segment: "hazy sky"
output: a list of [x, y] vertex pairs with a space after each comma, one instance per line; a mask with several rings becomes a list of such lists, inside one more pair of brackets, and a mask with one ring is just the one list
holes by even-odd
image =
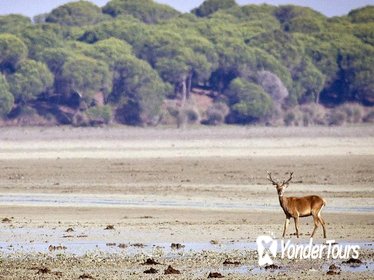
[[[275, 5], [290, 4], [294, 4], [304, 6], [308, 6], [328, 16], [343, 15], [348, 13], [352, 9], [368, 5], [374, 5], [374, 0], [236, 0], [237, 3], [241, 5], [248, 4], [257, 4], [266, 3]], [[31, 17], [41, 13], [45, 13], [62, 4], [73, 1], [65, 0], [0, 0], [0, 13], [1, 15], [13, 13], [19, 13]], [[201, 4], [204, 0], [155, 0], [158, 2], [167, 4], [183, 12], [187, 12]], [[99, 6], [105, 5], [109, 0], [89, 0]]]

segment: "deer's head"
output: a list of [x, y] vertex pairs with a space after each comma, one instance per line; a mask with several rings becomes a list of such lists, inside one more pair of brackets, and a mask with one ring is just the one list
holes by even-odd
[[290, 172], [290, 176], [289, 179], [285, 180], [284, 180], [281, 182], [277, 182], [272, 179], [271, 174], [270, 172], [267, 172], [268, 176], [267, 178], [275, 187], [277, 191], [279, 196], [283, 196], [285, 188], [287, 188], [289, 184], [289, 183], [292, 179], [293, 172]]

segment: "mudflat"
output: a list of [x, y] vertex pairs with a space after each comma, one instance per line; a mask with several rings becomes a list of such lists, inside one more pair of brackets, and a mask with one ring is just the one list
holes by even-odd
[[[374, 233], [374, 127], [367, 126], [331, 128], [269, 128], [253, 127], [193, 128], [188, 130], [124, 128], [1, 128], [0, 134], [0, 279], [7, 279], [135, 279], [202, 279], [222, 275], [227, 279], [300, 278], [304, 279], [329, 278], [369, 279], [374, 277], [373, 251]], [[321, 195], [328, 202], [322, 213], [327, 223], [327, 238], [341, 245], [360, 244], [360, 264], [345, 264], [344, 260], [327, 258], [312, 260], [275, 259], [276, 268], [259, 268], [255, 241], [258, 235], [270, 235], [279, 240], [283, 229], [284, 217], [276, 191], [266, 178], [266, 171], [271, 171], [275, 179], [284, 180], [292, 170], [295, 177], [286, 191], [288, 196]], [[301, 238], [296, 240], [292, 221], [286, 238], [298, 243], [308, 243], [313, 226], [312, 218], [301, 218]], [[322, 244], [322, 229], [318, 228], [314, 241]], [[166, 271], [169, 265], [181, 273], [169, 275]], [[339, 268], [333, 270], [329, 268], [333, 264]], [[335, 275], [329, 276], [327, 271], [333, 271]], [[149, 257], [156, 262], [146, 261]]]

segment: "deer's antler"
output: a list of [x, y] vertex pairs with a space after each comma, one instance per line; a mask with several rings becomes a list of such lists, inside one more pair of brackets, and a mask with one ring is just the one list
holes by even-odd
[[288, 180], [287, 181], [283, 181], [282, 185], [286, 185], [287, 184], [292, 180], [293, 172], [290, 172], [290, 176]]
[[272, 182], [273, 185], [277, 185], [277, 183], [272, 179], [271, 174], [268, 170], [267, 172], [268, 176], [267, 179], [271, 182]]

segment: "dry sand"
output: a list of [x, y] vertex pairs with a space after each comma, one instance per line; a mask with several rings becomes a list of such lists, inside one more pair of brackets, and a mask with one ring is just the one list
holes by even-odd
[[[0, 218], [4, 219], [0, 226], [0, 279], [82, 279], [90, 277], [100, 279], [206, 279], [210, 272], [220, 272], [226, 279], [299, 278], [307, 279], [324, 278], [366, 279], [374, 277], [373, 251], [374, 231], [374, 133], [372, 127], [330, 128], [227, 128], [195, 129], [188, 131], [168, 129], [91, 128], [85, 129], [59, 128], [40, 129], [36, 128], [0, 129]], [[270, 271], [257, 267], [256, 236], [271, 233], [278, 239], [282, 231], [284, 218], [275, 190], [266, 179], [266, 170], [271, 170], [276, 178], [284, 179], [289, 171], [294, 171], [294, 180], [285, 194], [299, 196], [312, 193], [323, 196], [328, 202], [322, 213], [327, 223], [328, 239], [334, 239], [340, 244], [361, 244], [360, 259], [365, 263], [353, 269], [339, 260], [276, 260], [282, 268]], [[311, 218], [302, 218], [301, 223], [301, 242], [308, 242], [313, 223]], [[180, 275], [163, 275], [168, 264], [181, 271]], [[325, 275], [333, 263], [339, 266], [340, 275]], [[141, 265], [149, 256], [162, 264], [147, 266]], [[171, 250], [170, 243], [184, 244], [184, 248]], [[323, 242], [322, 229], [318, 229], [316, 242]], [[155, 274], [143, 273], [152, 266], [159, 271]], [[227, 259], [241, 264], [224, 265]], [[294, 232], [292, 221], [288, 234]]]

